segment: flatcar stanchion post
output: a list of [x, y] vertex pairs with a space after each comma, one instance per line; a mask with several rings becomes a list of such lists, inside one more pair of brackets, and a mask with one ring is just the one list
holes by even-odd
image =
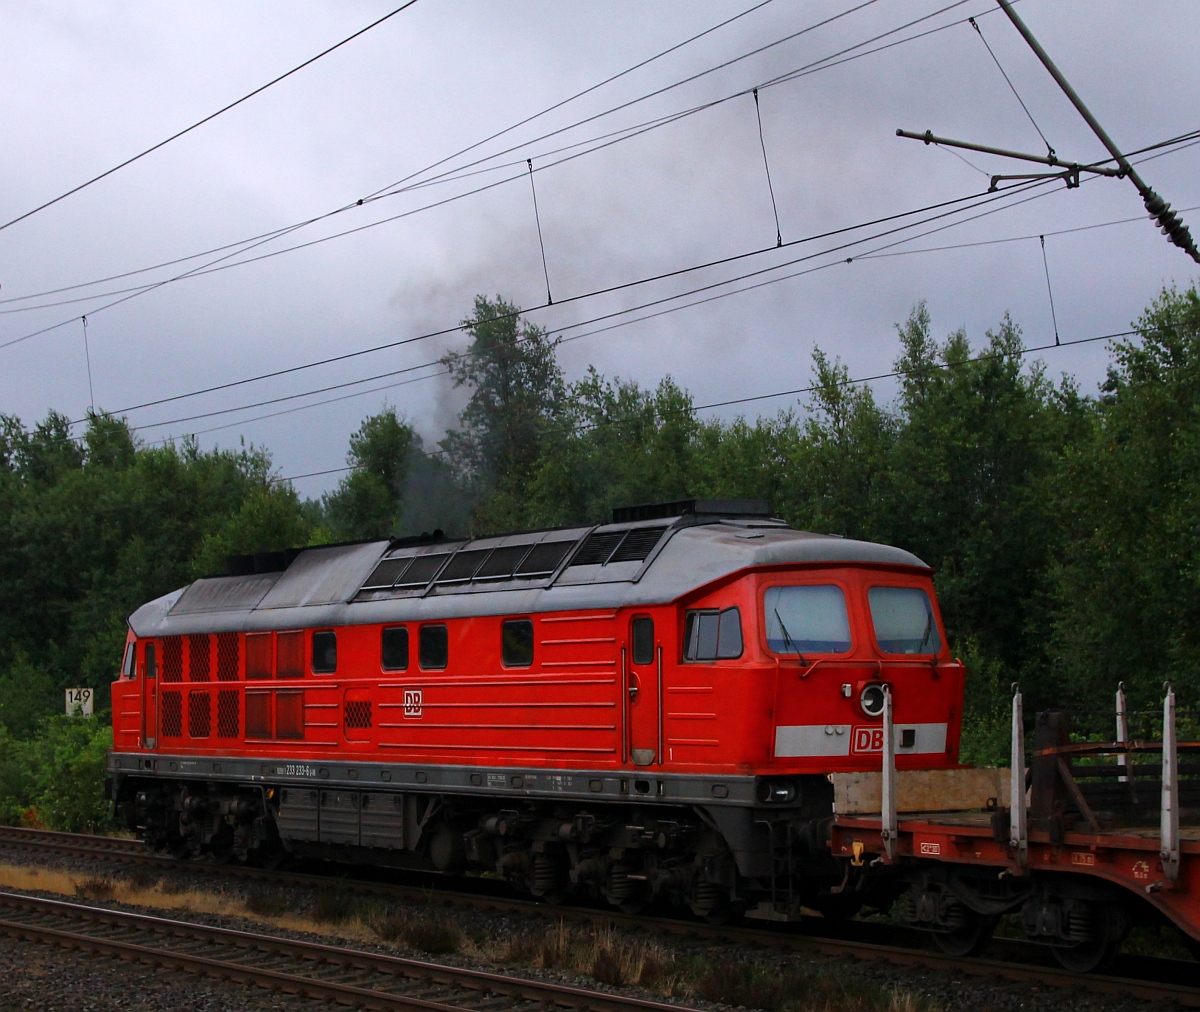
[[[1128, 727], [1128, 714], [1123, 681], [1118, 684], [1116, 696], [1116, 720], [1117, 744], [1128, 745], [1130, 741]], [[1130, 764], [1130, 759], [1128, 751], [1117, 755], [1117, 764], [1127, 771]], [[1126, 783], [1130, 782], [1130, 777], [1127, 772], [1119, 777], [1119, 782]]]
[[881, 820], [882, 824], [881, 832], [885, 863], [895, 863], [898, 832], [898, 825], [895, 774], [895, 741], [893, 715], [893, 701], [890, 687], [885, 685], [883, 689], [882, 742]]
[[1010, 797], [1010, 822], [1009, 841], [1017, 864], [1022, 871], [1027, 867], [1028, 849], [1028, 822], [1026, 804], [1026, 782], [1022, 695], [1017, 684], [1013, 683]]
[[1160, 834], [1161, 838], [1160, 854], [1164, 875], [1167, 881], [1174, 882], [1178, 879], [1180, 860], [1179, 802], [1178, 765], [1175, 713], [1175, 696], [1172, 685], [1168, 682], [1163, 684], [1166, 691], [1163, 715], [1162, 784]]

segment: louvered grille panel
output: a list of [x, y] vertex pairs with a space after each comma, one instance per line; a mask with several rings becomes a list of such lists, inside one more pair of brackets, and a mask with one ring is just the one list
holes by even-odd
[[189, 680], [193, 682], [208, 682], [210, 678], [210, 636], [206, 634], [194, 634], [188, 636]]
[[217, 676], [219, 681], [237, 681], [239, 676], [239, 662], [240, 658], [238, 633], [219, 633], [217, 637]]
[[188, 700], [188, 733], [190, 738], [207, 738], [211, 733], [211, 698], [207, 692], [190, 692]]
[[163, 682], [170, 683], [181, 682], [183, 678], [183, 644], [181, 636], [169, 636], [162, 639], [162, 664], [161, 677]]
[[235, 739], [239, 737], [239, 693], [235, 690], [220, 690], [217, 695], [217, 737], [225, 739]]
[[622, 531], [612, 532], [594, 533], [587, 538], [570, 563], [572, 567], [584, 565], [605, 564], [626, 534]]
[[163, 738], [182, 738], [182, 693], [177, 691], [166, 691], [161, 693], [160, 714], [160, 733]]
[[612, 563], [632, 561], [642, 561], [646, 559], [662, 537], [665, 527], [631, 529], [608, 561]]

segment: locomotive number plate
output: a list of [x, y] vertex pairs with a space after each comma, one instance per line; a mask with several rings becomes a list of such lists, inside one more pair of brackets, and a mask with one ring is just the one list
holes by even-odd
[[404, 718], [413, 719], [418, 719], [422, 717], [423, 713], [423, 705], [422, 690], [418, 689], [412, 690], [404, 689], [403, 714]]

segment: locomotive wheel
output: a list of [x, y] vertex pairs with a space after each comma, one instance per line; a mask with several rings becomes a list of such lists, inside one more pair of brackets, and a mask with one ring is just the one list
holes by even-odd
[[1114, 953], [1123, 939], [1128, 927], [1128, 921], [1121, 906], [1090, 901], [1087, 905], [1093, 930], [1085, 941], [1067, 945], [1052, 945], [1051, 950], [1056, 959], [1064, 968], [1075, 972], [1086, 973], [1094, 971]]
[[935, 931], [932, 936], [936, 946], [943, 952], [952, 956], [966, 956], [976, 954], [984, 948], [990, 940], [999, 918], [993, 915], [982, 915], [963, 907], [965, 914], [964, 923], [948, 931]]

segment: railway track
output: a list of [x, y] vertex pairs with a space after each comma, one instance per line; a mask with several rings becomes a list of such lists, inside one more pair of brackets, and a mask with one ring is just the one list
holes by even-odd
[[5, 892], [0, 892], [0, 932], [20, 938], [272, 989], [307, 997], [378, 1010], [471, 1010], [475, 1012], [531, 1012], [549, 1007], [597, 1012], [680, 1012], [682, 1006], [647, 1001], [567, 986], [345, 948]]
[[[669, 934], [811, 952], [979, 976], [1050, 985], [1107, 994], [1124, 993], [1154, 1001], [1173, 1001], [1183, 1006], [1200, 1008], [1200, 965], [1193, 962], [1123, 956], [1115, 964], [1120, 974], [1078, 974], [1050, 965], [1039, 965], [1040, 947], [1016, 940], [996, 939], [993, 945], [1010, 958], [952, 957], [921, 947], [915, 932], [894, 932], [882, 925], [854, 923], [840, 925], [817, 918], [776, 929], [716, 925], [680, 919], [627, 914], [606, 909], [547, 905], [530, 900], [445, 888], [338, 877], [337, 889], [372, 895], [431, 900], [455, 907], [524, 913]], [[292, 871], [273, 871], [205, 862], [181, 862], [154, 854], [141, 842], [0, 826], [0, 850], [40, 851], [89, 856], [115, 862], [149, 863], [183, 871], [200, 869], [282, 886], [329, 887], [330, 876]], [[838, 937], [849, 928], [861, 937]], [[890, 941], [899, 935], [905, 936], [902, 945]], [[876, 940], [864, 940], [861, 935], [865, 930]]]

